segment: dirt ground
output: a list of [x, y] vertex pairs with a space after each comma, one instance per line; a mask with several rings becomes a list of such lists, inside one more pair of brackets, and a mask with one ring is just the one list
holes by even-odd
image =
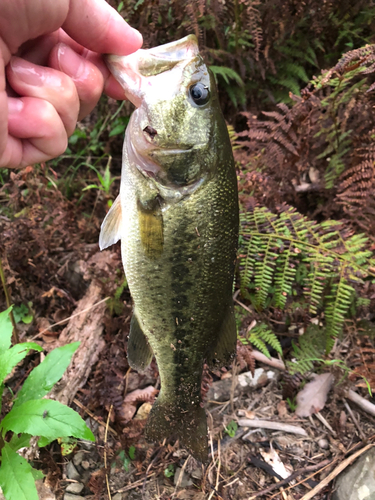
[[[145, 373], [139, 374], [129, 368], [126, 357], [127, 336], [131, 314], [131, 299], [125, 284], [118, 246], [100, 254], [97, 243], [99, 228], [105, 213], [105, 201], [92, 191], [80, 205], [63, 197], [50, 184], [47, 170], [26, 170], [10, 176], [7, 186], [7, 200], [17, 217], [0, 216], [1, 254], [8, 287], [15, 305], [26, 304], [33, 317], [32, 323], [18, 323], [21, 341], [33, 338], [48, 351], [67, 342], [81, 340], [82, 344], [68, 371], [53, 396], [71, 405], [90, 425], [96, 437], [95, 445], [78, 442], [72, 452], [64, 455], [60, 444], [56, 442], [43, 450], [33, 463], [46, 474], [46, 483], [59, 500], [63, 498], [68, 486], [78, 482], [84, 485], [80, 495], [92, 500], [181, 499], [241, 499], [256, 498], [299, 499], [317, 486], [346, 459], [375, 441], [375, 418], [348, 399], [348, 388], [356, 390], [361, 397], [374, 404], [361, 378], [346, 376], [332, 364], [334, 383], [323, 410], [309, 417], [299, 419], [294, 412], [294, 400], [300, 380], [289, 380], [283, 370], [255, 360], [250, 347], [241, 345], [237, 360], [233, 366], [215, 373], [205, 371], [203, 388], [209, 427], [210, 463], [204, 467], [182, 450], [174, 440], [153, 445], [145, 441], [143, 431], [148, 412], [159, 388], [158, 370], [154, 362]], [[344, 336], [334, 348], [332, 356], [345, 362], [353, 368], [364, 364], [370, 369], [375, 368], [375, 347], [371, 337], [354, 335], [360, 326], [348, 324]], [[40, 358], [40, 354], [31, 354], [6, 383], [15, 393]], [[316, 492], [315, 499], [330, 499], [335, 481]], [[276, 429], [249, 426], [251, 421], [266, 421], [276, 424]], [[243, 328], [253, 321], [247, 305], [241, 302], [244, 308]], [[10, 407], [11, 391], [4, 396], [3, 412]], [[255, 383], [247, 372], [263, 368]], [[290, 339], [285, 335], [285, 356], [289, 355]], [[293, 473], [293, 482], [276, 484]], [[5, 298], [0, 291], [0, 306], [5, 310]], [[74, 464], [76, 475], [72, 474], [70, 464]]]

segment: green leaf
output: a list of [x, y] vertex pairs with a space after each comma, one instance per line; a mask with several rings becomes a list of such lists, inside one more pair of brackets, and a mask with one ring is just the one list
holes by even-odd
[[102, 189], [101, 186], [99, 186], [95, 184], [91, 184], [82, 189], [82, 191], [86, 191], [90, 189]]
[[33, 475], [33, 470], [29, 463], [24, 458], [19, 455], [10, 447], [8, 443], [5, 443], [2, 449], [0, 472], [0, 486], [6, 499], [7, 500], [39, 500]]
[[27, 324], [31, 323], [33, 319], [33, 315], [31, 313], [30, 315], [30, 310], [28, 306], [23, 303], [19, 306], [15, 306], [13, 310], [13, 313], [16, 324], [22, 321], [23, 323]]
[[27, 355], [30, 350], [42, 351], [44, 349], [36, 343], [29, 342], [29, 343], [16, 344], [16, 345], [1, 354], [0, 355], [0, 383], [2, 383], [5, 378], [20, 361]]
[[24, 433], [19, 436], [19, 437], [15, 434], [14, 433], [11, 440], [9, 443], [10, 447], [15, 451], [16, 451], [22, 448], [27, 447], [30, 445], [30, 440], [32, 436], [29, 434]]
[[72, 436], [78, 438], [93, 441], [95, 440], [94, 436], [80, 416], [72, 409], [54, 400], [43, 399], [41, 400], [30, 400], [11, 410], [2, 421], [2, 426], [4, 430], [10, 430], [16, 433], [27, 433], [38, 436], [42, 436], [52, 440], [62, 437]]
[[129, 453], [129, 458], [132, 460], [136, 459], [135, 458], [135, 452], [136, 450], [134, 446], [130, 446], [129, 448], [128, 455]]
[[114, 127], [109, 134], [109, 137], [115, 136], [123, 133], [126, 127], [126, 125], [124, 124], [119, 124]]
[[31, 473], [35, 481], [39, 479], [43, 479], [45, 477], [42, 471], [32, 468], [31, 471]]
[[169, 477], [168, 478], [173, 476], [175, 472], [173, 464], [169, 464], [167, 468], [165, 470], [164, 468], [164, 473], [165, 477]]
[[49, 439], [44, 437], [40, 437], [37, 444], [38, 444], [38, 447], [41, 448], [46, 446], [55, 440], [53, 439]]
[[235, 435], [238, 428], [238, 425], [236, 421], [233, 420], [229, 422], [225, 429], [225, 431], [229, 436], [233, 438]]
[[11, 342], [12, 331], [13, 329], [9, 314], [12, 309], [12, 306], [6, 310], [0, 313], [0, 353], [10, 348]]
[[235, 80], [238, 85], [242, 87], [244, 83], [239, 74], [234, 70], [228, 67], [223, 66], [219, 66], [211, 65], [213, 66], [209, 66], [210, 70], [212, 71], [215, 76], [220, 75], [228, 85], [229, 83], [229, 79], [231, 79]]
[[33, 315], [31, 314], [30, 314], [23, 316], [22, 321], [25, 324], [30, 324], [33, 320]]
[[79, 347], [80, 342], [75, 342], [55, 349], [49, 353], [43, 361], [35, 368], [32, 371], [25, 381], [22, 388], [18, 394], [13, 407], [17, 407], [29, 400], [42, 398], [49, 393], [55, 384], [60, 380], [70, 363], [73, 355]]

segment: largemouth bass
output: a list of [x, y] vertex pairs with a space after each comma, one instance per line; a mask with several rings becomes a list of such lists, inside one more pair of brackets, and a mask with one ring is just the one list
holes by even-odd
[[238, 236], [238, 204], [237, 183], [231, 147], [225, 122], [220, 109], [214, 77], [200, 57], [196, 37], [189, 36], [181, 40], [148, 50], [140, 50], [129, 56], [108, 56], [107, 63], [112, 73], [122, 86], [126, 96], [137, 108], [131, 116], [125, 135], [120, 193], [102, 224], [99, 245], [103, 249], [121, 239], [122, 259], [134, 306], [128, 343], [128, 356], [130, 367], [143, 371], [155, 356], [160, 373], [161, 389], [150, 413], [146, 427], [146, 438], [156, 441], [174, 435], [198, 460], [207, 461], [207, 423], [201, 397], [201, 381], [204, 361], [213, 368], [230, 363], [235, 351], [236, 333], [232, 296], [233, 278]]

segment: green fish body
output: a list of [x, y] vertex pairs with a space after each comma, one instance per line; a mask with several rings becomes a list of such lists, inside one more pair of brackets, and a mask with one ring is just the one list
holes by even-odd
[[99, 245], [103, 249], [121, 239], [122, 259], [134, 306], [128, 344], [129, 366], [143, 371], [155, 356], [160, 374], [161, 390], [148, 418], [145, 435], [152, 440], [160, 440], [173, 435], [199, 460], [207, 461], [207, 425], [201, 397], [201, 386], [203, 363], [216, 367], [230, 363], [235, 352], [236, 332], [232, 296], [233, 278], [238, 237], [238, 205], [237, 182], [231, 147], [225, 122], [220, 109], [214, 78], [199, 55], [196, 37], [189, 36], [182, 40], [149, 50], [140, 50], [127, 57], [109, 56], [108, 66], [123, 87], [127, 98], [137, 106], [126, 130], [123, 154], [123, 165], [120, 193], [103, 223]]

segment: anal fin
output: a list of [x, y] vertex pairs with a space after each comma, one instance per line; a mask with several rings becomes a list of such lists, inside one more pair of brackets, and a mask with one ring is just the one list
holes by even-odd
[[146, 369], [152, 361], [153, 353], [145, 335], [142, 330], [134, 312], [130, 324], [130, 331], [129, 336], [127, 353], [129, 364], [132, 368], [138, 371], [142, 371]]
[[206, 357], [206, 361], [210, 368], [216, 368], [231, 364], [236, 352], [237, 336], [237, 331], [233, 305], [232, 303], [228, 306], [224, 315], [222, 323], [214, 343], [209, 350]]
[[99, 246], [101, 251], [108, 247], [116, 243], [121, 238], [122, 222], [122, 213], [121, 206], [120, 195], [118, 195], [106, 216], [102, 224], [99, 239]]

